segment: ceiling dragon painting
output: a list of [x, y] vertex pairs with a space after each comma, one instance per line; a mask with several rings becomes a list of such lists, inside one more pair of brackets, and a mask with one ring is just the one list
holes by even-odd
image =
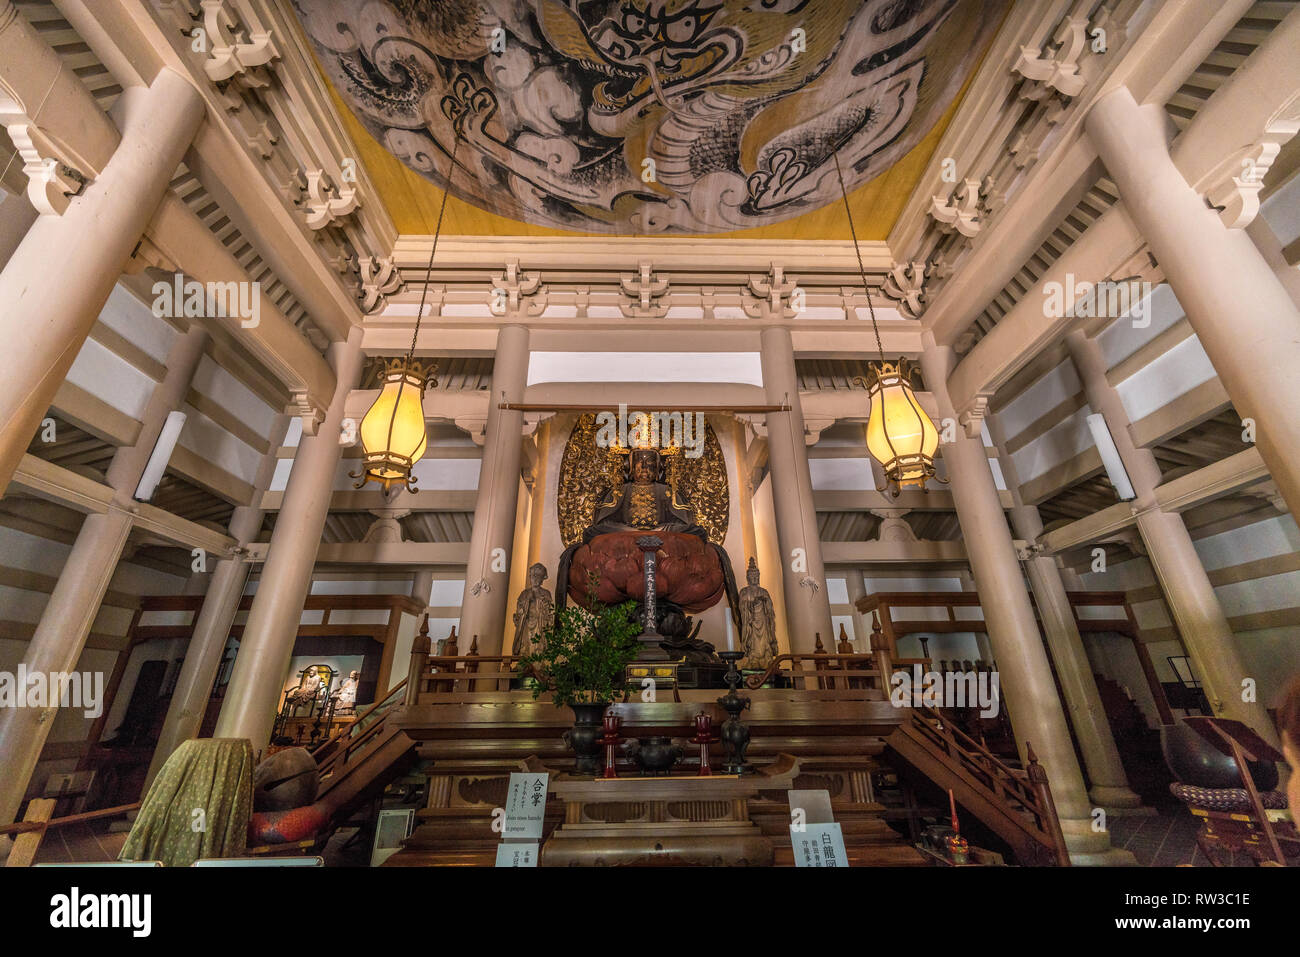
[[952, 103], [1004, 10], [1003, 3], [968, 0], [401, 0], [294, 0], [295, 8], [328, 77], [366, 130], [399, 160], [441, 188], [450, 173], [452, 194], [483, 209], [522, 222], [587, 232], [625, 234], [726, 232], [779, 222], [839, 200], [836, 157], [849, 190], [875, 179], [916, 145]]

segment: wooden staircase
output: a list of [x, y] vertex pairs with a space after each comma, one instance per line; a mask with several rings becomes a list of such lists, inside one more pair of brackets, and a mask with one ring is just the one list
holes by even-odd
[[900, 774], [922, 777], [945, 791], [951, 789], [957, 802], [1007, 845], [1021, 865], [1069, 865], [1069, 859], [1045, 773], [1029, 749], [1029, 767], [1025, 772], [1013, 769], [949, 723], [933, 708], [922, 707], [904, 710], [905, 719], [887, 739], [885, 757], [892, 760]]
[[392, 708], [404, 699], [405, 681], [391, 689], [387, 696], [366, 710], [347, 728], [323, 742], [313, 753], [321, 775], [321, 783], [316, 802], [327, 806], [333, 823], [343, 820], [360, 806], [382, 794], [385, 788], [412, 766], [417, 761], [416, 742], [389, 720]]

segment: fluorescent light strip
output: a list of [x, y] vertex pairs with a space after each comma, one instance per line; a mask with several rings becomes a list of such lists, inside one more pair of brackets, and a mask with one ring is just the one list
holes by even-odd
[[134, 495], [135, 500], [146, 502], [151, 500], [162, 478], [187, 418], [185, 413], [178, 411], [171, 411], [163, 425]]
[[1135, 493], [1105, 419], [1101, 413], [1094, 413], [1087, 416], [1086, 420], [1109, 480], [1115, 488], [1121, 500], [1128, 501], [1136, 498]]

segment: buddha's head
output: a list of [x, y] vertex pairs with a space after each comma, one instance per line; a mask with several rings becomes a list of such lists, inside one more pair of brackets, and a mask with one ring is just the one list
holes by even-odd
[[538, 562], [530, 566], [528, 574], [528, 579], [530, 587], [539, 587], [547, 576], [547, 570], [544, 564]]
[[651, 484], [657, 481], [660, 469], [658, 451], [651, 449], [638, 449], [631, 452], [630, 469], [631, 477], [634, 484]]
[[753, 586], [757, 586], [760, 578], [759, 571], [754, 558], [750, 557], [747, 568], [746, 575], [746, 579], [749, 585]]

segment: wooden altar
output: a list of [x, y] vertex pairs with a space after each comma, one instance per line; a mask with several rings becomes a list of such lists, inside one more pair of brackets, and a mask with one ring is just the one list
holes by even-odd
[[770, 866], [774, 861], [774, 844], [750, 818], [748, 804], [760, 797], [760, 789], [793, 788], [800, 762], [786, 754], [771, 767], [756, 775], [594, 778], [562, 776], [552, 782], [551, 791], [564, 805], [564, 823], [554, 831], [541, 850], [540, 866], [681, 865], [743, 866]]

